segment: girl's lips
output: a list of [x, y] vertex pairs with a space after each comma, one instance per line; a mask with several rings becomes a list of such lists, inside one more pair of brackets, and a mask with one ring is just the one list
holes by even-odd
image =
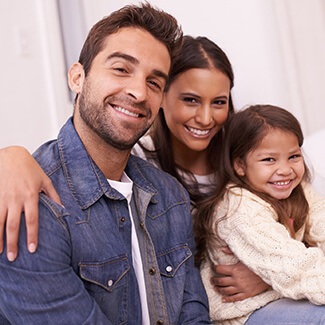
[[291, 182], [291, 180], [286, 180], [288, 181], [283, 181], [269, 182], [272, 184], [278, 186], [286, 186], [290, 184]]

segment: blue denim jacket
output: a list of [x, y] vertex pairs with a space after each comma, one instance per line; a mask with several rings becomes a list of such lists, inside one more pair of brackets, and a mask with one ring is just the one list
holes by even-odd
[[[57, 140], [46, 143], [37, 150], [34, 156], [51, 179], [61, 198], [64, 207], [59, 206], [44, 195], [40, 194], [39, 246], [35, 254], [27, 253], [25, 224], [23, 220], [20, 232], [19, 247], [19, 255], [15, 262], [8, 262], [4, 253], [0, 257], [0, 313], [2, 317], [2, 324], [7, 324], [6, 319], [12, 324], [70, 324], [141, 324], [141, 313], [139, 291], [132, 263], [131, 248], [131, 223], [126, 199], [108, 183], [105, 177], [88, 155], [74, 128], [71, 118], [60, 132]], [[136, 226], [143, 262], [151, 324], [209, 324], [207, 299], [198, 270], [194, 267], [193, 256], [194, 245], [188, 195], [182, 186], [172, 177], [139, 158], [131, 156], [125, 171], [134, 183], [134, 201], [135, 215], [139, 216]]]

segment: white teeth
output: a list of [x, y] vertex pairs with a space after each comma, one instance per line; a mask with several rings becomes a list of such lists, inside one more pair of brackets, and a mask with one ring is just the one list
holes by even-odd
[[116, 110], [121, 112], [127, 115], [134, 117], [139, 117], [139, 114], [134, 113], [129, 111], [124, 108], [116, 106], [113, 107], [116, 109]]
[[211, 131], [209, 130], [201, 130], [190, 127], [187, 128], [193, 133], [197, 135], [206, 135]]
[[291, 181], [287, 181], [283, 182], [273, 182], [274, 185], [280, 186], [284, 186], [289, 184], [290, 182]]

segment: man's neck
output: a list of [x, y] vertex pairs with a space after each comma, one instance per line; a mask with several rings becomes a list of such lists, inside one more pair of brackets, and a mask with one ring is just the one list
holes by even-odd
[[109, 144], [99, 137], [96, 133], [87, 131], [84, 129], [84, 125], [79, 123], [74, 120], [74, 124], [77, 132], [87, 151], [89, 155], [104, 174], [107, 179], [113, 180], [120, 181], [123, 173], [128, 161], [131, 151], [132, 150], [121, 150], [117, 149]]

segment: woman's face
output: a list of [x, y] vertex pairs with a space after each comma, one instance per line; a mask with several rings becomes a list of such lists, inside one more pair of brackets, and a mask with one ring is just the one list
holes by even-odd
[[171, 133], [173, 152], [187, 152], [189, 151], [200, 152], [206, 150], [211, 140], [220, 130], [227, 118], [229, 109], [230, 83], [229, 79], [225, 74], [214, 68], [210, 69], [190, 69], [180, 75], [171, 85], [167, 93], [165, 94], [162, 107], [163, 107], [166, 122]]

